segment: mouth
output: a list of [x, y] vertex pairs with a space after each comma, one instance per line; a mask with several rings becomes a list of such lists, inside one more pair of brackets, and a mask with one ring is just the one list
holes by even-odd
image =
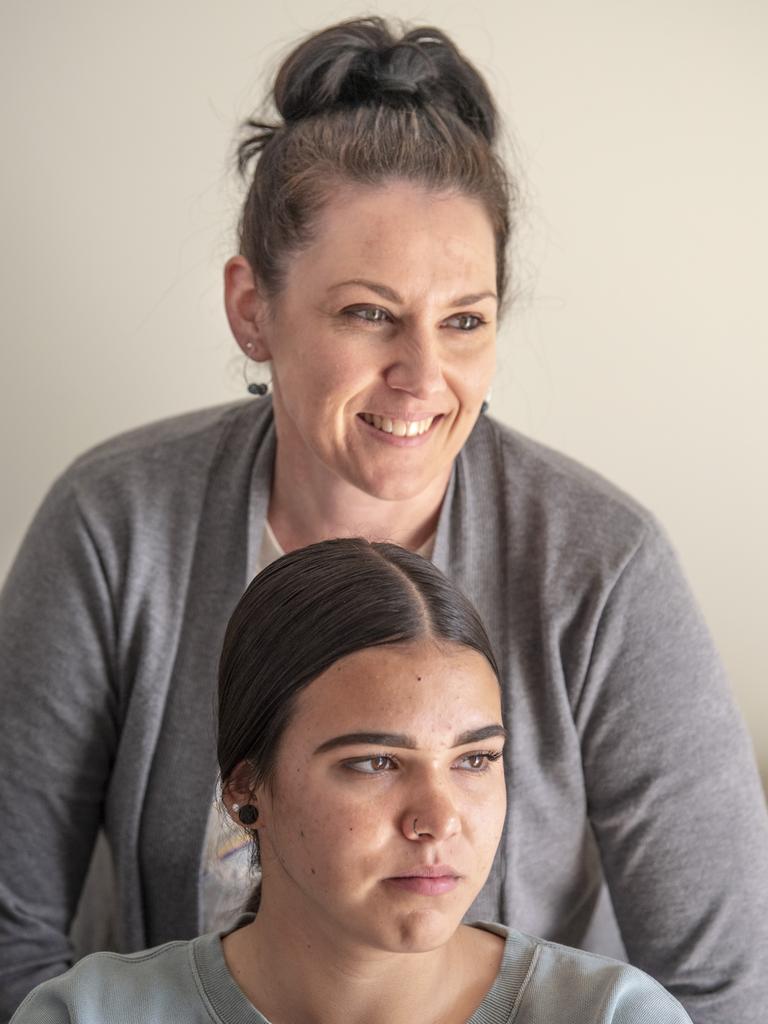
[[386, 882], [390, 885], [403, 890], [421, 895], [435, 896], [450, 892], [456, 888], [461, 880], [461, 876], [450, 866], [442, 865], [419, 867], [405, 874], [387, 878]]
[[430, 416], [420, 420], [404, 420], [365, 412], [358, 415], [369, 425], [380, 432], [401, 438], [422, 436], [430, 429], [437, 416]]

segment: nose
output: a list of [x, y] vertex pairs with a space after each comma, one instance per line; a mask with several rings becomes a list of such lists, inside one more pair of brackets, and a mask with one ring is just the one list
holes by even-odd
[[419, 325], [412, 327], [397, 340], [392, 360], [385, 373], [385, 381], [390, 388], [408, 393], [418, 399], [427, 400], [444, 389], [445, 383], [440, 355], [440, 347], [435, 328]]
[[413, 841], [443, 841], [461, 832], [461, 818], [459, 810], [450, 793], [444, 786], [433, 784], [421, 791], [416, 799], [412, 799], [404, 810], [401, 819], [401, 829], [406, 838]]

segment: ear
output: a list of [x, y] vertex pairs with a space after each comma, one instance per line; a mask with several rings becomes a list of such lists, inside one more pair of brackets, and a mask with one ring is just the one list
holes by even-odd
[[267, 361], [272, 357], [265, 336], [264, 325], [267, 320], [267, 302], [249, 263], [241, 254], [228, 259], [224, 269], [224, 296], [226, 313], [233, 335], [246, 356], [257, 361]]
[[255, 786], [253, 780], [253, 768], [246, 760], [237, 765], [227, 782], [222, 789], [222, 800], [229, 816], [238, 826], [243, 827], [235, 806], [240, 808], [248, 804], [254, 805], [259, 811], [259, 823], [248, 827], [251, 829], [258, 828], [261, 823], [261, 814], [263, 801], [260, 800], [260, 787]]

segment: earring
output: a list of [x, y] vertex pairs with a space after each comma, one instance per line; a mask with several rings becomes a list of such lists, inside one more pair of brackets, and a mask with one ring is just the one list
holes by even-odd
[[251, 804], [240, 805], [233, 802], [232, 808], [233, 812], [237, 814], [240, 821], [243, 825], [249, 826], [254, 824], [258, 819], [259, 813], [258, 809], [255, 805]]
[[[246, 361], [243, 366], [243, 378], [246, 385], [246, 389], [249, 394], [262, 397], [267, 394], [269, 387], [269, 383], [248, 381], [248, 364], [254, 359], [250, 354], [246, 359]], [[248, 353], [251, 353], [253, 349], [253, 344], [249, 342], [245, 346]]]

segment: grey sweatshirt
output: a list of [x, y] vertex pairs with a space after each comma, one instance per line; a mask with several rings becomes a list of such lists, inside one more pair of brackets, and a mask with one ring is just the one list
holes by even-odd
[[[219, 934], [208, 934], [192, 941], [169, 943], [153, 950], [126, 956], [100, 952], [81, 961], [65, 975], [45, 983], [28, 997], [13, 1019], [13, 1024], [173, 1024], [270, 1024], [264, 1016], [248, 1001], [228, 971]], [[679, 1004], [656, 982], [633, 967], [490, 925], [481, 926], [507, 936], [501, 966], [493, 985], [466, 1024], [546, 1024], [690, 1024], [690, 1019]]]
[[[497, 863], [471, 914], [475, 919], [502, 920], [532, 935], [609, 954], [622, 953], [677, 995], [697, 1024], [763, 1024], [768, 1003], [768, 821], [748, 739], [733, 704], [711, 642], [667, 542], [648, 513], [595, 474], [482, 416], [457, 460], [440, 514], [433, 559], [478, 605], [502, 667], [510, 739], [506, 764], [510, 812]], [[117, 882], [117, 950], [125, 952], [200, 933], [200, 860], [216, 775], [213, 711], [217, 661], [224, 627], [254, 563], [265, 520], [276, 447], [271, 405], [262, 401], [204, 411], [144, 428], [107, 443], [84, 456], [55, 484], [28, 533], [0, 600], [0, 820], [4, 829], [0, 869], [0, 1000], [7, 1016], [35, 983], [65, 970], [73, 957], [68, 935], [98, 828], [104, 827], [114, 857]]]

